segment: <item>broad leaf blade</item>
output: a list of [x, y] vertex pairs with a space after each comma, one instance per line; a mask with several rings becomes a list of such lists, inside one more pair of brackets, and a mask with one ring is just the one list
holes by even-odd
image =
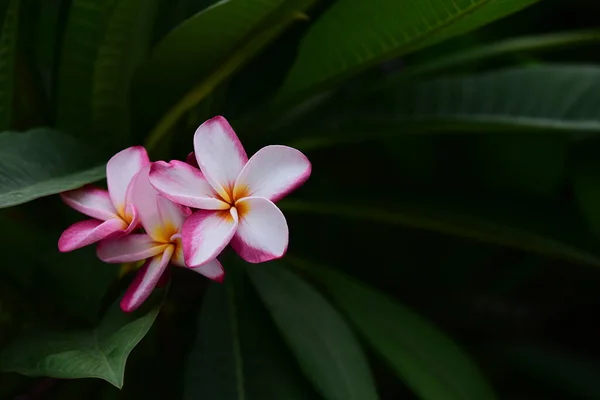
[[6, 132], [0, 133], [0, 208], [8, 207], [23, 203], [45, 196], [76, 188], [88, 183], [102, 179], [105, 175], [105, 164], [99, 165], [100, 158], [73, 138], [55, 131], [47, 129], [37, 129], [26, 132]]
[[20, 373], [29, 376], [45, 376], [65, 379], [88, 378], [98, 378], [103, 379], [120, 388], [123, 384], [125, 364], [129, 354], [150, 329], [161, 307], [144, 308], [133, 314], [123, 313], [116, 302], [98, 327], [89, 331], [50, 333], [19, 339], [10, 345], [0, 353], [0, 370]]
[[213, 283], [209, 288], [204, 298], [198, 325], [198, 338], [188, 358], [185, 389], [185, 398], [214, 400], [313, 399], [318, 398], [304, 380], [300, 371], [278, 334], [266, 310], [249, 284], [247, 278], [239, 267], [228, 263], [227, 279], [223, 285]]
[[70, 6], [62, 50], [58, 77], [57, 126], [65, 132], [78, 136], [89, 136], [93, 133], [92, 120], [92, 107], [94, 71], [99, 49], [106, 31], [108, 19], [117, 0], [74, 0]]
[[248, 266], [248, 273], [259, 294], [269, 309], [276, 324], [308, 377], [327, 400], [366, 400], [378, 398], [368, 364], [360, 346], [349, 327], [326, 299], [307, 283], [278, 263], [269, 263]]
[[[139, 110], [146, 118], [155, 118], [163, 113], [193, 87], [221, 68], [226, 61], [236, 55], [237, 50], [249, 44], [261, 30], [269, 29], [287, 20], [292, 12], [301, 12], [317, 0], [296, 0], [292, 1], [274, 0], [230, 0], [218, 2], [193, 16], [167, 34], [152, 51], [150, 58], [136, 74], [136, 99], [139, 104]], [[143, 125], [148, 128], [153, 121], [144, 121]]]
[[19, 18], [20, 0], [10, 0], [7, 7], [0, 33], [0, 131], [5, 130], [10, 128], [12, 116], [13, 97], [15, 74], [15, 64]]
[[[529, 207], [517, 207], [515, 202], [471, 202], [455, 198], [439, 196], [429, 197], [407, 195], [392, 207], [376, 206], [365, 204], [333, 203], [292, 200], [285, 200], [278, 204], [283, 211], [325, 215], [353, 219], [400, 225], [412, 228], [431, 231], [541, 254], [579, 263], [600, 266], [600, 255], [596, 250], [595, 242], [578, 216], [571, 213], [563, 208], [545, 207], [541, 204]], [[547, 223], [549, 216], [553, 217], [555, 222], [551, 225]]]
[[296, 259], [287, 259], [293, 264], [299, 266], [322, 284], [367, 341], [422, 400], [466, 400], [470, 399], [491, 400], [496, 398], [493, 391], [473, 362], [452, 340], [434, 326], [412, 310], [387, 296], [340, 273], [321, 266], [316, 266]]
[[425, 6], [420, 0], [394, 1], [380, 0], [367, 2], [360, 0], [341, 0], [334, 3], [315, 23], [302, 42], [297, 59], [279, 95], [280, 101], [303, 97], [315, 91], [326, 89], [346, 78], [380, 62], [402, 55], [469, 31], [510, 14], [538, 1], [536, 0], [515, 0], [511, 1], [497, 0], [430, 0]]
[[298, 139], [294, 144], [305, 148], [326, 147], [340, 142], [370, 140], [393, 137], [403, 133], [434, 132], [480, 132], [484, 130], [507, 132], [580, 132], [595, 133], [600, 132], [600, 113], [595, 105], [600, 91], [600, 67], [584, 65], [540, 65], [529, 67], [514, 67], [470, 76], [450, 78], [439, 78], [413, 84], [398, 84], [351, 103], [331, 105], [318, 113], [323, 116], [320, 120], [320, 132], [332, 132], [319, 137]]
[[133, 73], [147, 53], [149, 48], [151, 36], [151, 30], [158, 5], [158, 0], [124, 0], [117, 3], [107, 21], [106, 32], [99, 45], [93, 73], [93, 87], [91, 113], [92, 128], [96, 136], [112, 138], [125, 144], [130, 132], [131, 100], [130, 96]]

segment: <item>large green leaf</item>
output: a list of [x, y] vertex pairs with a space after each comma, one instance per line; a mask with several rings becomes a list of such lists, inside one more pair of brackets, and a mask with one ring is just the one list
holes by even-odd
[[133, 73], [149, 50], [152, 28], [159, 0], [121, 0], [115, 7], [107, 22], [106, 32], [100, 44], [94, 65], [92, 103], [92, 127], [95, 135], [106, 136], [125, 143], [130, 132], [131, 100], [130, 96]]
[[[325, 215], [353, 219], [400, 225], [423, 230], [427, 230], [513, 248], [591, 265], [600, 266], [600, 255], [596, 250], [595, 242], [578, 216], [563, 207], [545, 206], [539, 203], [533, 204], [525, 203], [520, 206], [510, 200], [494, 202], [488, 201], [470, 201], [464, 197], [458, 198], [437, 195], [429, 197], [412, 195], [407, 193], [392, 208], [381, 204], [371, 205], [363, 203], [341, 203], [292, 200], [284, 200], [279, 205], [283, 211]], [[548, 224], [549, 218], [553, 218], [554, 223]]]
[[227, 277], [224, 285], [212, 284], [205, 295], [198, 325], [198, 337], [188, 358], [185, 389], [185, 399], [221, 400], [312, 399], [318, 398], [312, 391], [279, 335], [265, 308], [261, 303], [242, 270], [232, 264], [228, 263]]
[[524, 8], [538, 0], [431, 0], [425, 3], [419, 0], [396, 1], [380, 0], [366, 2], [361, 0], [341, 0], [334, 3], [314, 24], [303, 40], [297, 60], [279, 94], [279, 100], [284, 101], [298, 97], [303, 97], [317, 90], [326, 89], [346, 78], [380, 62], [402, 55], [469, 31]]
[[327, 400], [366, 400], [378, 398], [368, 364], [360, 346], [347, 324], [325, 298], [306, 282], [276, 262], [266, 264], [248, 265], [247, 271], [259, 294], [269, 309], [276, 324], [308, 377]]
[[473, 362], [449, 337], [412, 310], [378, 291], [360, 283], [345, 275], [322, 266], [316, 266], [299, 260], [288, 258], [288, 262], [298, 265], [312, 277], [320, 282], [367, 341], [422, 400], [490, 400], [496, 398], [491, 388]]
[[94, 72], [99, 50], [105, 33], [109, 17], [114, 7], [116, 0], [74, 0], [70, 6], [62, 48], [58, 80], [57, 124], [60, 129], [71, 134], [79, 136], [89, 136], [93, 133], [92, 120], [92, 105]]
[[528, 67], [515, 67], [465, 77], [441, 78], [410, 84], [399, 84], [361, 99], [344, 104], [331, 105], [320, 111], [319, 136], [306, 136], [292, 143], [298, 147], [309, 148], [330, 146], [340, 142], [387, 138], [407, 133], [440, 132], [479, 132], [486, 130], [517, 132], [600, 132], [600, 113], [595, 106], [600, 88], [600, 68], [589, 65], [539, 65]]
[[100, 165], [100, 159], [93, 151], [77, 142], [73, 137], [47, 129], [36, 129], [26, 132], [6, 132], [0, 133], [0, 208], [12, 206], [30, 201], [45, 196], [76, 188], [88, 183], [102, 179], [105, 175], [105, 164]]
[[[196, 104], [226, 78], [265, 46], [294, 19], [297, 14], [310, 6], [315, 0], [229, 0], [216, 3], [188, 19], [162, 39], [152, 52], [150, 58], [136, 74], [136, 95], [143, 127], [147, 128], [171, 106], [177, 111], [177, 118]], [[183, 109], [178, 112], [178, 100], [187, 96], [191, 98]], [[202, 96], [192, 94], [201, 91]]]
[[10, 0], [8, 7], [4, 16], [4, 22], [1, 26], [0, 37], [0, 131], [5, 130], [10, 128], [12, 116], [14, 82], [15, 62], [19, 21], [19, 14], [20, 0]]
[[85, 378], [98, 378], [103, 379], [120, 388], [123, 384], [125, 364], [129, 354], [150, 329], [159, 311], [160, 306], [144, 307], [132, 314], [127, 314], [121, 311], [117, 302], [109, 310], [99, 326], [93, 330], [49, 333], [17, 339], [14, 343], [8, 345], [0, 354], [0, 370], [20, 373], [29, 376], [43, 376], [66, 379]]

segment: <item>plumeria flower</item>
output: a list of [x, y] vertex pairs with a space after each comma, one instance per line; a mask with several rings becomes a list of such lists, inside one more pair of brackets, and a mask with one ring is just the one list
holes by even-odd
[[187, 266], [199, 266], [214, 258], [230, 243], [235, 251], [248, 262], [259, 263], [282, 257], [288, 248], [288, 227], [285, 217], [274, 203], [305, 182], [311, 174], [311, 164], [300, 151], [286, 146], [275, 145], [262, 148], [249, 160], [237, 136], [225, 118], [218, 116], [203, 123], [197, 130], [194, 137], [194, 150], [199, 169], [181, 161], [159, 162], [152, 164], [150, 175], [151, 184], [165, 197], [179, 204], [198, 209], [185, 222], [182, 229], [184, 258]]
[[140, 146], [133, 146], [121, 151], [112, 157], [107, 163], [106, 172], [108, 191], [94, 186], [88, 185], [78, 189], [61, 193], [60, 196], [65, 203], [74, 209], [93, 218], [75, 223], [64, 231], [58, 242], [58, 247], [61, 252], [68, 252], [88, 245], [109, 237], [128, 234], [139, 226], [137, 212], [131, 201], [129, 187], [133, 178], [142, 168], [150, 163], [146, 150]]
[[[121, 307], [123, 311], [130, 312], [138, 308], [150, 295], [161, 279], [170, 264], [182, 267], [186, 267], [182, 250], [181, 229], [185, 219], [191, 214], [189, 208], [180, 206], [159, 195], [151, 185], [148, 178], [151, 165], [146, 165], [137, 175], [134, 179], [131, 187], [131, 199], [136, 208], [138, 217], [146, 233], [135, 233], [120, 237], [101, 241], [97, 248], [97, 255], [103, 261], [109, 263], [119, 263], [145, 261], [121, 301]], [[189, 268], [213, 280], [221, 282], [224, 276], [224, 271], [218, 260], [214, 259], [198, 268]]]

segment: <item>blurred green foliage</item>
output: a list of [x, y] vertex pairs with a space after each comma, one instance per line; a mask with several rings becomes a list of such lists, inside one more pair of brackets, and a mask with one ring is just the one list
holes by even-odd
[[[0, 399], [269, 399], [380, 400], [591, 399], [600, 397], [596, 324], [600, 258], [600, 53], [599, 4], [583, 0], [401, 0], [1, 0], [0, 9], [0, 307]], [[280, 205], [290, 225], [290, 256], [269, 264], [249, 265], [224, 253], [226, 281], [221, 285], [184, 270], [175, 270], [168, 292], [134, 315], [123, 315], [113, 307], [132, 277], [96, 260], [93, 248], [60, 255], [55, 244], [62, 230], [80, 217], [61, 203], [56, 193], [103, 179], [105, 161], [119, 149], [143, 143], [154, 159], [183, 159], [192, 149], [192, 134], [199, 124], [218, 113], [227, 117], [250, 153], [267, 144], [288, 144], [304, 151], [314, 165], [310, 181]]]

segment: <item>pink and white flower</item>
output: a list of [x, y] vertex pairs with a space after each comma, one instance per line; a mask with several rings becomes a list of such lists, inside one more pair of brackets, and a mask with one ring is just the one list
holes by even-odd
[[138, 227], [139, 223], [136, 209], [131, 202], [129, 187], [133, 178], [142, 168], [150, 163], [146, 150], [140, 146], [133, 146], [119, 152], [108, 161], [106, 169], [108, 191], [89, 185], [73, 190], [61, 193], [62, 200], [69, 206], [93, 219], [77, 222], [65, 230], [58, 241], [58, 247], [61, 252], [68, 252], [94, 243], [109, 237], [128, 234]]
[[249, 159], [237, 136], [225, 118], [218, 116], [203, 123], [197, 130], [194, 137], [194, 148], [199, 170], [188, 163], [177, 161], [153, 163], [150, 174], [150, 182], [163, 196], [181, 205], [199, 209], [185, 220], [182, 231], [185, 263], [189, 266], [200, 266], [215, 258], [230, 243], [235, 251], [248, 262], [259, 263], [282, 257], [288, 248], [288, 227], [285, 217], [274, 203], [305, 182], [311, 174], [311, 164], [304, 154], [293, 148], [277, 145], [264, 147]]
[[[140, 234], [136, 233], [116, 238], [101, 241], [97, 248], [97, 255], [103, 261], [109, 263], [121, 263], [145, 260], [144, 264], [138, 272], [121, 301], [121, 308], [127, 312], [135, 310], [149, 297], [170, 264], [186, 268], [182, 248], [181, 229], [185, 220], [191, 213], [189, 208], [180, 206], [163, 197], [158, 195], [157, 191], [150, 185], [149, 178], [150, 165], [146, 165], [136, 176], [131, 185], [131, 198], [142, 226], [146, 233]], [[220, 263], [214, 258], [199, 267], [190, 269], [214, 280], [221, 282], [224, 276], [224, 272]]]

